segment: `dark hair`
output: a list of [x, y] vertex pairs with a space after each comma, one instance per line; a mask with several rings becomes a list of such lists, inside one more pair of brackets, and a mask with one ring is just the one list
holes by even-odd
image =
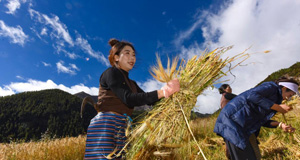
[[[278, 84], [280, 83], [278, 82], [288, 82], [293, 83], [299, 86], [299, 83], [295, 80], [292, 78], [288, 78], [284, 76], [282, 77], [278, 78], [280, 79], [275, 80], [275, 83]], [[286, 91], [292, 91], [288, 88], [286, 88]], [[280, 84], [280, 88], [283, 88], [285, 86], [281, 86]]]
[[117, 55], [119, 55], [121, 51], [125, 46], [129, 46], [135, 51], [134, 47], [133, 46], [130, 42], [124, 41], [120, 41], [114, 38], [113, 38], [108, 41], [110, 42], [108, 42], [111, 47], [110, 51], [108, 52], [110, 53], [108, 57], [109, 59], [110, 64], [113, 66], [117, 65], [116, 64], [115, 59], [114, 61], [114, 56]]
[[280, 78], [274, 81], [276, 82], [274, 83], [278, 84], [280, 82], [288, 82], [293, 83], [299, 86], [299, 83], [295, 80], [292, 78], [288, 78], [283, 76], [283, 77]]
[[221, 94], [225, 93], [225, 89], [230, 85], [228, 84], [223, 84], [218, 88], [220, 89], [218, 89], [220, 94]]

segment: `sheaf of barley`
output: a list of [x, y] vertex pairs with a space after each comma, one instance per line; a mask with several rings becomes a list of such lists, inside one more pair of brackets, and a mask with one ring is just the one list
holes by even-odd
[[[153, 67], [151, 73], [154, 78], [161, 82], [167, 82], [174, 78], [178, 78], [180, 82], [180, 91], [176, 93], [167, 99], [162, 99], [154, 105], [153, 109], [151, 110], [134, 130], [128, 140], [129, 147], [127, 153], [126, 158], [131, 159], [185, 159], [188, 157], [202, 157], [206, 159], [204, 154], [201, 149], [202, 145], [197, 142], [189, 125], [189, 119], [191, 111], [195, 105], [197, 100], [197, 96], [201, 94], [205, 89], [211, 86], [219, 79], [248, 58], [249, 54], [243, 52], [232, 57], [221, 59], [221, 56], [233, 46], [228, 47], [219, 48], [209, 52], [204, 52], [199, 56], [195, 56], [186, 62], [182, 59], [178, 68], [178, 58], [174, 58], [172, 63], [168, 60], [167, 68], [164, 68], [159, 57], [157, 55], [157, 66]], [[230, 68], [224, 68], [230, 63], [234, 61], [238, 61], [235, 65]], [[182, 145], [187, 143], [191, 145], [186, 145]]]

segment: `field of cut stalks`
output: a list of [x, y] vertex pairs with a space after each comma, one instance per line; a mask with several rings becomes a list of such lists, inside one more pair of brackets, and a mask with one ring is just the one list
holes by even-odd
[[38, 142], [17, 143], [15, 142], [4, 144], [0, 144], [0, 160], [82, 160], [84, 156], [85, 142], [85, 136], [81, 136], [77, 137], [72, 137], [60, 139], [44, 139]]

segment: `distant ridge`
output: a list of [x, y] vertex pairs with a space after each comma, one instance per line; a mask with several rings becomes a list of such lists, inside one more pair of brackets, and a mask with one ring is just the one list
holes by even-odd
[[263, 81], [256, 85], [259, 85], [264, 82], [270, 81], [274, 81], [274, 80], [278, 79], [283, 76], [287, 77], [291, 77], [295, 79], [296, 81], [300, 82], [300, 62], [297, 62], [288, 68], [281, 69], [275, 72], [274, 72], [268, 76]]
[[81, 92], [74, 94], [76, 96], [82, 99], [88, 96], [92, 97], [92, 98], [96, 104], [98, 100], [98, 96], [93, 96], [89, 94], [84, 92], [83, 90], [82, 92]]
[[[198, 112], [191, 111], [191, 117], [192, 121], [194, 119], [200, 118], [204, 118], [209, 117], [215, 113], [208, 114], [210, 113], [205, 113], [205, 114]], [[215, 111], [217, 112], [220, 110]]]

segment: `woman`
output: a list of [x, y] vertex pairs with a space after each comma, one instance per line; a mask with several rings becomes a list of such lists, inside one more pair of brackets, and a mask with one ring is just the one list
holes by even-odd
[[269, 125], [275, 127], [277, 126], [286, 132], [293, 132], [296, 130], [294, 128], [281, 122], [269, 121], [277, 112], [285, 113], [292, 110], [292, 107], [282, 104], [282, 100], [287, 100], [294, 95], [297, 94], [299, 95], [298, 89], [299, 83], [292, 79], [283, 78], [275, 82], [266, 82], [256, 87], [244, 92], [233, 99], [229, 102], [227, 104], [221, 112], [217, 119], [214, 130], [214, 132], [223, 137], [230, 152], [230, 156], [232, 160], [238, 160], [247, 159], [252, 160], [260, 159], [260, 155], [259, 150], [254, 148], [258, 148], [256, 141], [256, 136], [255, 136], [263, 125]]
[[[233, 98], [237, 96], [234, 94], [232, 94], [232, 89], [229, 84], [222, 84], [219, 89], [218, 88], [220, 94], [222, 94], [222, 96], [220, 102], [221, 109], [223, 109], [229, 101], [233, 99]], [[226, 156], [229, 160], [230, 158], [230, 154], [228, 149], [226, 145], [225, 146]]]
[[114, 156], [124, 147], [126, 139], [125, 132], [128, 120], [129, 120], [135, 106], [139, 106], [147, 104], [153, 104], [163, 97], [167, 98], [174, 93], [178, 91], [180, 87], [179, 82], [177, 79], [172, 80], [165, 85], [162, 89], [146, 93], [137, 85], [135, 81], [130, 80], [127, 73], [133, 68], [136, 61], [135, 50], [132, 44], [128, 42], [111, 39], [109, 43], [111, 47], [109, 56], [109, 60], [112, 67], [109, 68], [103, 72], [100, 78], [98, 101], [96, 108], [98, 114], [92, 119], [88, 128], [87, 135], [85, 155], [85, 159], [105, 159], [109, 158], [108, 155], [116, 159], [122, 158]]
[[232, 90], [229, 84], [222, 84], [220, 88], [218, 89], [220, 94], [222, 94], [221, 101], [220, 100], [221, 109], [223, 109], [227, 103], [235, 97], [237, 96], [234, 94], [232, 94]]

